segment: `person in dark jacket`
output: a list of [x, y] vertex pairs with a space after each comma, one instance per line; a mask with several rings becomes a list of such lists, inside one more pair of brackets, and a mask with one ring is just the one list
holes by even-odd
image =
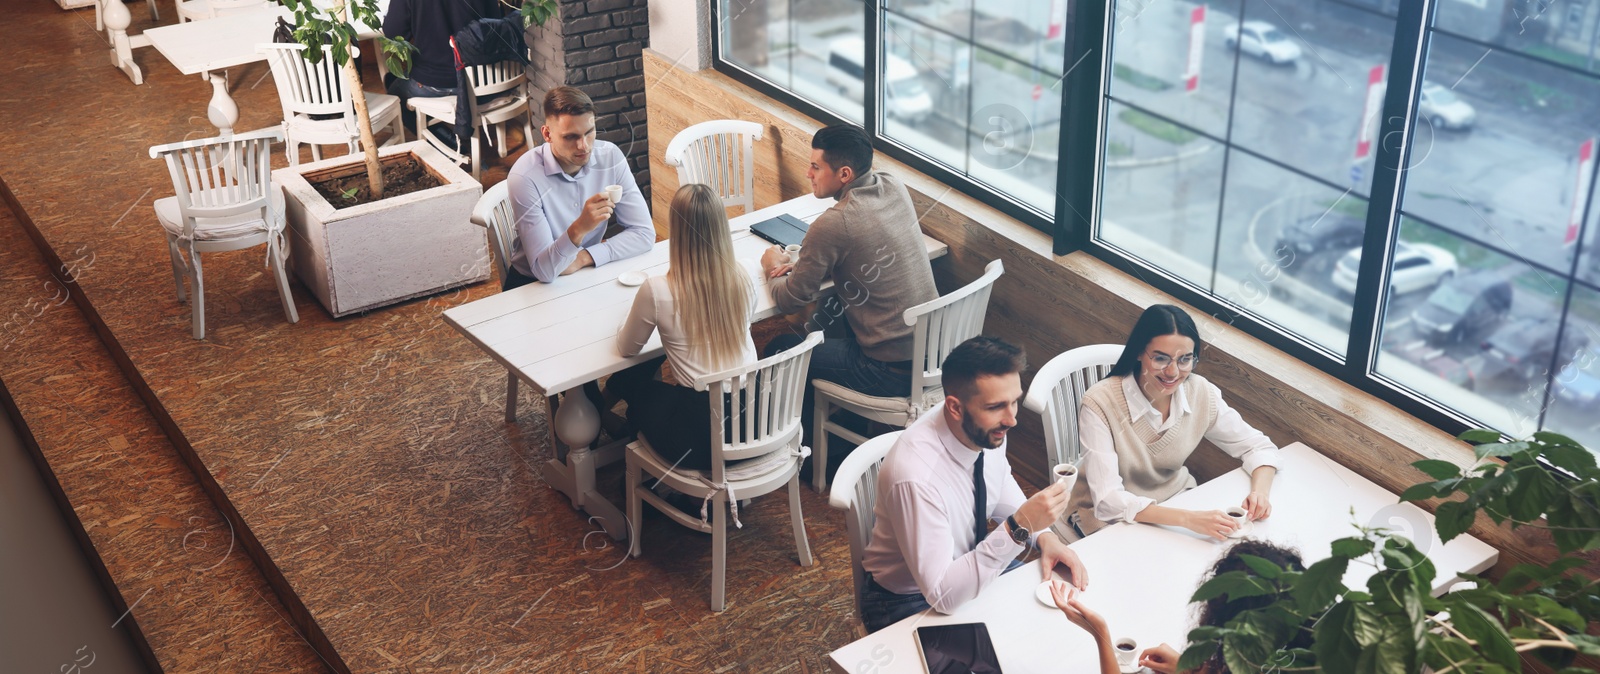
[[415, 115], [405, 108], [406, 101], [413, 97], [433, 97], [454, 96], [456, 92], [456, 79], [453, 53], [449, 42], [449, 38], [469, 23], [478, 19], [505, 16], [505, 7], [496, 0], [391, 0], [383, 22], [383, 32], [389, 39], [403, 37], [417, 47], [409, 80], [392, 76], [386, 84], [387, 93], [400, 97], [406, 126], [415, 131]]

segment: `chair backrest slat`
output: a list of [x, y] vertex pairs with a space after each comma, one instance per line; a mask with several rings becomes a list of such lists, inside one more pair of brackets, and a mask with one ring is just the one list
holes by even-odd
[[1081, 400], [1087, 390], [1106, 376], [1122, 352], [1124, 346], [1116, 344], [1101, 344], [1075, 348], [1056, 356], [1039, 369], [1022, 404], [1042, 417], [1046, 444], [1047, 466], [1062, 463], [1079, 463], [1082, 455], [1078, 437], [1078, 424]]
[[862, 563], [875, 521], [875, 507], [877, 479], [882, 461], [903, 432], [897, 431], [872, 438], [849, 454], [839, 468], [829, 495], [830, 507], [846, 511], [846, 528], [850, 548], [857, 614], [858, 618], [862, 615], [860, 601], [866, 582], [866, 576]]
[[343, 115], [349, 120], [353, 120], [354, 108], [349, 89], [345, 86], [342, 68], [333, 60], [331, 47], [323, 47], [323, 57], [315, 64], [304, 58], [305, 46], [297, 44], [269, 43], [257, 45], [257, 50], [267, 56], [286, 122], [293, 120], [300, 115]]
[[982, 333], [987, 308], [994, 283], [1003, 273], [1003, 263], [995, 259], [986, 265], [985, 272], [980, 278], [949, 294], [932, 301], [907, 309], [904, 315], [905, 322], [913, 327], [913, 367], [910, 397], [914, 405], [924, 401], [932, 390], [942, 386], [942, 364], [950, 351], [963, 342]]
[[150, 148], [150, 157], [163, 159], [168, 168], [188, 238], [192, 239], [196, 218], [224, 217], [258, 210], [263, 220], [267, 220], [271, 196], [269, 155], [272, 143], [283, 139], [282, 130], [274, 127], [251, 133], [170, 144]]
[[762, 139], [763, 127], [758, 123], [735, 120], [716, 120], [697, 124], [683, 130], [670, 141], [666, 154], [666, 163], [677, 168], [680, 185], [694, 183], [710, 185], [719, 195], [727, 206], [741, 205], [747, 213], [754, 210], [753, 179], [754, 166], [753, 141]]
[[[798, 448], [800, 440], [800, 405], [794, 403], [803, 389], [812, 348], [822, 341], [822, 333], [810, 333], [804, 342], [784, 352], [745, 366], [696, 379], [695, 387], [709, 391], [712, 416], [712, 473], [714, 481], [720, 482], [722, 467], [726, 463]], [[722, 424], [725, 406], [728, 411], [727, 425]]]

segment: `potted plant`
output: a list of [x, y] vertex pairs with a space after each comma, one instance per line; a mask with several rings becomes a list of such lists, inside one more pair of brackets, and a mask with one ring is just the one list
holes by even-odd
[[[364, 95], [351, 96], [362, 152], [275, 170], [273, 179], [283, 190], [295, 272], [333, 316], [339, 317], [485, 280], [491, 269], [485, 231], [469, 222], [469, 216], [482, 192], [482, 185], [426, 143], [412, 142], [377, 148]], [[301, 54], [312, 63], [324, 59], [324, 50], [339, 65], [349, 92], [363, 91], [356, 63], [357, 22], [375, 31], [382, 28], [376, 0], [335, 0], [325, 9], [312, 0], [278, 0], [294, 12], [293, 39], [307, 48]], [[404, 40], [380, 36], [374, 40], [391, 73], [407, 77], [415, 47]], [[555, 12], [555, 0], [528, 0], [519, 9], [525, 25], [545, 23]]]
[[[1474, 445], [1478, 461], [1467, 470], [1447, 461], [1425, 460], [1412, 464], [1434, 479], [1407, 489], [1403, 501], [1464, 496], [1438, 505], [1435, 529], [1444, 543], [1467, 531], [1481, 512], [1502, 526], [1547, 528], [1559, 553], [1549, 564], [1519, 564], [1496, 583], [1474, 578], [1476, 586], [1433, 598], [1434, 567], [1410, 540], [1383, 529], [1360, 527], [1358, 535], [1333, 542], [1331, 556], [1299, 572], [1258, 558], [1244, 558], [1251, 570], [1220, 574], [1203, 583], [1191, 600], [1271, 598], [1262, 608], [1241, 612], [1225, 625], [1194, 628], [1179, 662], [1178, 671], [1191, 671], [1219, 653], [1230, 671], [1435, 673], [1521, 672], [1525, 655], [1562, 674], [1595, 670], [1573, 665], [1578, 658], [1600, 656], [1600, 638], [1588, 633], [1600, 620], [1600, 582], [1580, 568], [1590, 561], [1579, 555], [1600, 547], [1600, 474], [1593, 454], [1568, 437], [1542, 432], [1525, 441], [1503, 442], [1497, 432], [1475, 429], [1459, 436]], [[1377, 569], [1364, 590], [1345, 587], [1341, 579], [1351, 563], [1371, 564]]]

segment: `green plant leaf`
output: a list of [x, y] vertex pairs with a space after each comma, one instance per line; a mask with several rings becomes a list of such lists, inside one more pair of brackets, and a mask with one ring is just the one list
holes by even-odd
[[[1584, 634], [1569, 634], [1567, 637], [1578, 649], [1581, 654], [1594, 656], [1600, 654], [1600, 636]], [[1588, 671], [1592, 672], [1592, 670], [1583, 670]]]
[[1438, 486], [1442, 481], [1419, 483], [1407, 488], [1401, 495], [1400, 500], [1407, 502], [1425, 500], [1443, 495]]
[[1262, 579], [1240, 571], [1230, 571], [1216, 576], [1201, 585], [1191, 597], [1191, 602], [1204, 602], [1220, 596], [1226, 596], [1228, 601], [1235, 601], [1242, 598], [1259, 596], [1276, 592], [1276, 588]]
[[1564, 495], [1555, 480], [1543, 467], [1532, 466], [1518, 471], [1521, 477], [1507, 498], [1506, 505], [1511, 517], [1519, 521], [1528, 522], [1535, 520], [1543, 514], [1553, 500]]
[[1496, 442], [1477, 445], [1473, 449], [1478, 460], [1490, 457], [1510, 457], [1529, 450], [1530, 444], [1525, 441], [1504, 443]]
[[[1358, 655], [1363, 647], [1355, 639], [1354, 612], [1355, 602], [1346, 601], [1335, 605], [1323, 616], [1314, 629], [1314, 641], [1312, 649], [1322, 670], [1328, 674], [1354, 674]], [[1179, 671], [1189, 671], [1180, 665]]]
[[1342, 582], [1342, 578], [1348, 566], [1348, 559], [1340, 557], [1331, 557], [1315, 563], [1304, 572], [1292, 591], [1297, 606], [1301, 612], [1307, 614], [1322, 610], [1336, 597], [1346, 589]]
[[1547, 446], [1544, 450], [1544, 456], [1555, 466], [1581, 476], [1592, 477], [1596, 469], [1596, 460], [1595, 455], [1585, 448], [1576, 446]]
[[1465, 636], [1477, 642], [1479, 648], [1483, 655], [1491, 661], [1513, 671], [1520, 671], [1517, 654], [1508, 634], [1498, 620], [1470, 602], [1463, 599], [1453, 597], [1446, 602], [1450, 605], [1451, 624]]
[[1283, 568], [1272, 562], [1257, 556], [1245, 554], [1241, 554], [1237, 557], [1248, 566], [1253, 571], [1258, 575], [1269, 580], [1279, 578], [1283, 572]]
[[1499, 442], [1503, 436], [1497, 431], [1485, 429], [1473, 429], [1462, 433], [1457, 437], [1463, 441], [1475, 445], [1493, 443]]
[[1371, 553], [1374, 548], [1374, 541], [1361, 537], [1348, 537], [1333, 541], [1331, 545], [1332, 554], [1343, 557], [1350, 558], [1359, 557]]
[[1422, 471], [1436, 480], [1442, 480], [1462, 476], [1462, 468], [1454, 463], [1446, 461], [1430, 459], [1413, 462], [1412, 466]]
[[1435, 513], [1436, 517], [1435, 525], [1442, 542], [1447, 543], [1468, 530], [1473, 524], [1476, 514], [1476, 509], [1469, 507], [1465, 502], [1451, 501], [1440, 504]]
[[1194, 642], [1191, 638], [1191, 644], [1184, 650], [1179, 659], [1177, 669], [1184, 672], [1197, 670], [1208, 660], [1215, 655], [1219, 646], [1216, 642], [1208, 641]]

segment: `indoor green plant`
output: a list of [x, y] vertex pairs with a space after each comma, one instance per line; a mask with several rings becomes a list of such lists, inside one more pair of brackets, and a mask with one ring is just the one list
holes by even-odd
[[[1562, 673], [1594, 670], [1571, 665], [1579, 655], [1600, 656], [1600, 638], [1586, 634], [1589, 625], [1600, 622], [1600, 583], [1580, 569], [1587, 561], [1577, 554], [1600, 548], [1600, 474], [1593, 454], [1568, 437], [1542, 432], [1525, 441], [1503, 442], [1497, 432], [1475, 429], [1459, 436], [1475, 447], [1477, 462], [1466, 470], [1448, 461], [1426, 460], [1412, 464], [1434, 479], [1406, 490], [1402, 500], [1466, 497], [1441, 503], [1436, 512], [1438, 537], [1445, 543], [1468, 530], [1480, 511], [1498, 524], [1547, 528], [1560, 554], [1548, 564], [1517, 564], [1497, 584], [1478, 579], [1478, 587], [1431, 597], [1435, 568], [1411, 541], [1383, 529], [1359, 527], [1359, 535], [1333, 542], [1331, 556], [1301, 571], [1279, 567], [1261, 558], [1245, 558], [1252, 571], [1218, 574], [1196, 590], [1193, 601], [1271, 596], [1273, 601], [1259, 609], [1242, 612], [1225, 625], [1196, 627], [1179, 662], [1179, 671], [1191, 671], [1220, 651], [1231, 672], [1292, 671], [1412, 673], [1417, 672], [1520, 672], [1525, 654]], [[1363, 591], [1345, 587], [1341, 579], [1351, 563], [1371, 563], [1377, 570]], [[1291, 639], [1308, 631], [1312, 638], [1311, 648], [1288, 648]]]

